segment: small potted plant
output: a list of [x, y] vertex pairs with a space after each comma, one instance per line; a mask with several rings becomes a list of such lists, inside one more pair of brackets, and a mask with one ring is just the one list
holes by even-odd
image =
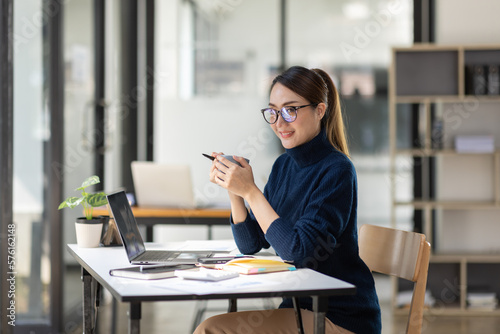
[[67, 208], [74, 208], [81, 204], [83, 207], [85, 217], [78, 217], [75, 222], [77, 241], [79, 247], [97, 247], [99, 244], [101, 236], [103, 224], [103, 217], [93, 217], [93, 208], [108, 204], [105, 192], [92, 193], [86, 192], [87, 187], [100, 183], [99, 177], [94, 175], [86, 179], [79, 188], [75, 189], [75, 191], [81, 191], [81, 197], [68, 197], [59, 205], [58, 209]]

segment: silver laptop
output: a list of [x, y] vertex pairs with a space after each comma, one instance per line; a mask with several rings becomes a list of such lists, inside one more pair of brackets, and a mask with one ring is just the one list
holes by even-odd
[[138, 206], [143, 207], [176, 208], [193, 208], [197, 207], [194, 194], [191, 173], [189, 165], [178, 165], [141, 161], [133, 161], [131, 165], [132, 174], [135, 191], [135, 195]]
[[145, 246], [136, 221], [124, 190], [113, 194], [107, 195], [108, 202], [110, 207], [130, 263], [133, 264], [153, 264], [176, 263], [197, 263], [199, 257], [211, 257], [218, 252], [212, 251], [178, 251], [156, 250], [146, 250]]

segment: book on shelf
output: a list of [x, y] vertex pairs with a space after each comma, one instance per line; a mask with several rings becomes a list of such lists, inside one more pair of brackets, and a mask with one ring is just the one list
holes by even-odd
[[255, 258], [238, 258], [217, 266], [218, 269], [229, 271], [235, 271], [242, 274], [256, 274], [273, 272], [284, 271], [292, 271], [297, 269], [294, 265], [287, 263], [283, 261], [267, 259]]
[[488, 95], [500, 95], [500, 66], [498, 65], [489, 65], [487, 68], [487, 91]]
[[493, 153], [495, 150], [495, 140], [494, 136], [490, 135], [471, 135], [467, 136], [455, 136], [455, 150], [459, 153]]
[[500, 68], [498, 64], [474, 64], [466, 66], [466, 95], [500, 95]]
[[485, 95], [487, 91], [487, 79], [485, 71], [485, 66], [482, 64], [473, 64], [466, 67], [466, 93], [469, 95]]
[[495, 292], [469, 292], [467, 295], [467, 303], [469, 309], [480, 310], [493, 310], [497, 308], [498, 304], [498, 300], [497, 296]]
[[188, 270], [197, 269], [196, 265], [192, 264], [169, 264], [165, 265], [146, 265], [131, 267], [112, 269], [108, 272], [111, 276], [146, 280], [167, 278], [174, 277], [176, 270]]

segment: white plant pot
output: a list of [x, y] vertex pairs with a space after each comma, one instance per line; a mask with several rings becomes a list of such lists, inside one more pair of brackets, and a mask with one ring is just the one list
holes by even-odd
[[103, 223], [81, 223], [75, 222], [76, 235], [78, 247], [83, 248], [91, 248], [98, 247], [100, 242], [103, 225]]

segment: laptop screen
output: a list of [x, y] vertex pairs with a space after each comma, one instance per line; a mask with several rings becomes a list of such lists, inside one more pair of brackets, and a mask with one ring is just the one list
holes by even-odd
[[108, 201], [125, 248], [130, 261], [145, 251], [145, 246], [136, 221], [134, 217], [127, 197], [124, 191], [121, 191], [107, 196]]

